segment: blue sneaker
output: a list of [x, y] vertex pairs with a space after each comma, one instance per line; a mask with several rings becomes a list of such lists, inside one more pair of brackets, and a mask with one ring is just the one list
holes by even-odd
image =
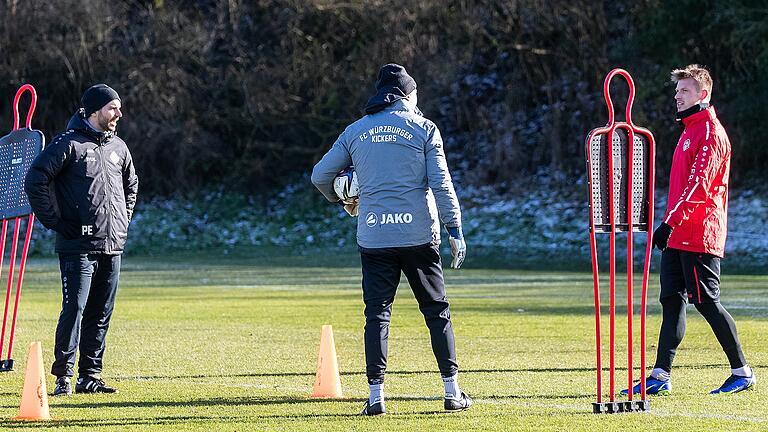
[[[666, 396], [671, 394], [671, 380], [664, 381], [656, 379], [651, 376], [646, 378], [646, 394], [651, 395]], [[633, 394], [641, 394], [641, 384], [639, 383], [633, 387]], [[623, 395], [628, 395], [628, 389], [624, 389], [619, 392]]]
[[723, 393], [730, 394], [737, 393], [746, 390], [753, 389], [757, 382], [754, 373], [749, 377], [740, 376], [732, 374], [723, 384], [723, 385], [716, 389], [711, 391], [710, 394], [719, 394]]

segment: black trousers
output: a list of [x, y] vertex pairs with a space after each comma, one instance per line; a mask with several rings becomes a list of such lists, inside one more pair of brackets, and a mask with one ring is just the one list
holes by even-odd
[[684, 251], [667, 247], [662, 253], [660, 273], [661, 290], [660, 295], [663, 317], [659, 337], [655, 367], [670, 372], [676, 352], [684, 337], [686, 329], [686, 306], [689, 302], [694, 305], [698, 312], [706, 319], [728, 359], [731, 368], [736, 369], [746, 365], [746, 360], [739, 341], [735, 322], [732, 317], [720, 302], [720, 258], [709, 254]]
[[454, 375], [458, 370], [456, 359], [454, 336], [450, 318], [449, 304], [446, 297], [439, 250], [437, 246], [428, 244], [411, 247], [372, 249], [360, 248], [363, 278], [362, 282], [366, 321], [365, 333], [366, 372], [369, 383], [378, 383], [383, 381], [387, 362], [389, 327], [392, 307], [402, 271], [408, 280], [430, 333], [432, 349], [442, 376], [446, 377]]
[[79, 346], [80, 356], [78, 366], [78, 376], [87, 376], [100, 377], [105, 349], [105, 340], [113, 310], [119, 279], [121, 255], [89, 254], [59, 254], [63, 300], [55, 336], [54, 359], [51, 372], [55, 376], [73, 376], [76, 352]]

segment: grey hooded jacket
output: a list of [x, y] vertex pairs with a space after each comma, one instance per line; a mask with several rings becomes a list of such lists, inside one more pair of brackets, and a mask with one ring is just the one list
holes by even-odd
[[461, 215], [459, 205], [447, 166], [440, 132], [433, 122], [423, 117], [418, 109], [412, 110], [401, 100], [374, 114], [366, 115], [346, 128], [333, 145], [313, 169], [312, 182], [330, 202], [340, 201], [333, 189], [333, 180], [339, 171], [351, 165], [355, 167], [360, 189], [357, 240], [360, 247], [371, 248], [407, 247], [440, 242], [440, 222], [447, 227], [461, 227]]

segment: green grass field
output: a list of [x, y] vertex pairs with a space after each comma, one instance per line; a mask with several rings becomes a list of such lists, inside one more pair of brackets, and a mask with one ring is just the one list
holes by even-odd
[[[29, 341], [42, 340], [47, 371], [52, 359], [53, 334], [61, 300], [56, 260], [32, 258], [26, 276], [15, 349], [16, 371], [0, 375], [0, 430], [68, 430], [321, 431], [384, 430], [388, 431], [541, 430], [595, 431], [614, 430], [705, 431], [768, 430], [768, 343], [768, 276], [724, 275], [723, 300], [736, 319], [746, 355], [762, 382], [752, 391], [730, 396], [706, 395], [728, 376], [726, 359], [704, 320], [690, 307], [687, 337], [677, 355], [673, 396], [653, 399], [650, 414], [592, 415], [590, 411], [594, 395], [594, 341], [591, 274], [555, 271], [470, 270], [446, 271], [459, 359], [461, 387], [475, 398], [476, 405], [466, 413], [442, 413], [442, 383], [429, 347], [429, 335], [406, 283], [401, 286], [392, 316], [389, 369], [386, 385], [388, 415], [374, 419], [355, 416], [367, 395], [362, 337], [363, 320], [359, 270], [355, 256], [343, 256], [337, 260], [311, 255], [294, 259], [286, 257], [256, 258], [126, 258], [105, 361], [105, 379], [121, 389], [118, 395], [77, 395], [49, 400], [54, 422], [34, 424], [9, 420], [17, 414]], [[313, 386], [320, 332], [322, 324], [333, 324], [345, 400], [319, 400], [308, 397]], [[648, 360], [652, 365], [659, 324], [657, 275], [653, 275], [650, 293]], [[616, 360], [620, 366], [617, 388], [626, 387], [626, 352], [621, 349]], [[624, 330], [627, 321], [622, 316], [616, 325]], [[48, 392], [53, 389], [53, 377], [48, 376]], [[622, 288], [618, 303], [626, 304]]]

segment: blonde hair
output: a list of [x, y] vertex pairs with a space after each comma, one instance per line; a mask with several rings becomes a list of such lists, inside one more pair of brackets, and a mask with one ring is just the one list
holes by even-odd
[[674, 84], [681, 80], [689, 78], [693, 79], [696, 83], [699, 91], [703, 90], [707, 90], [708, 94], [711, 94], [713, 83], [711, 76], [708, 70], [697, 64], [691, 64], [682, 69], [676, 69], [671, 72], [671, 80]]

